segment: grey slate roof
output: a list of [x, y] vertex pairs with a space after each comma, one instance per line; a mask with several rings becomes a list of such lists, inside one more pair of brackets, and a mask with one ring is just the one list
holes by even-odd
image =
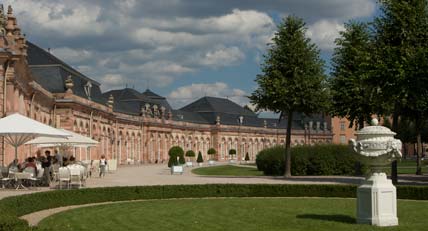
[[28, 46], [27, 54], [28, 52], [27, 60], [34, 80], [47, 90], [53, 93], [62, 93], [66, 91], [65, 85], [65, 81], [71, 74], [74, 86], [72, 90], [74, 94], [84, 98], [88, 98], [83, 87], [90, 81], [92, 85], [90, 95], [90, 99], [96, 102], [104, 104], [106, 103], [106, 99], [102, 95], [100, 88], [99, 83], [89, 78], [46, 51], [30, 42], [27, 42]]
[[213, 113], [220, 113], [237, 115], [250, 116], [256, 116], [256, 114], [227, 99], [222, 98], [212, 97], [205, 96], [186, 106], [179, 110], [202, 113], [210, 112]]
[[158, 105], [158, 107], [164, 106], [167, 112], [172, 109], [164, 97], [159, 96], [155, 94], [148, 95], [141, 93], [134, 89], [130, 88], [125, 88], [123, 89], [113, 90], [103, 93], [103, 97], [107, 99], [112, 94], [114, 98], [113, 110], [119, 112], [131, 114], [135, 115], [139, 115], [143, 106], [147, 103], [151, 105]]
[[[106, 104], [108, 97], [113, 94], [114, 100], [113, 110], [118, 112], [135, 115], [139, 115], [142, 107], [147, 103], [151, 105], [157, 104], [159, 108], [163, 105], [167, 111], [172, 110], [172, 119], [176, 121], [182, 121], [203, 124], [215, 124], [217, 116], [220, 116], [220, 123], [224, 125], [239, 125], [239, 117], [243, 116], [243, 126], [262, 127], [266, 124], [268, 128], [286, 128], [287, 123], [286, 119], [279, 120], [272, 118], [258, 118], [255, 113], [225, 98], [209, 97], [203, 97], [178, 110], [173, 110], [166, 99], [148, 89], [141, 93], [134, 89], [128, 88], [113, 90], [103, 93], [100, 91], [100, 84], [84, 75], [43, 49], [29, 42], [28, 43], [28, 56], [27, 58], [34, 80], [47, 90], [53, 93], [61, 93], [66, 91], [65, 84], [67, 77], [71, 75], [74, 83], [73, 91], [76, 95], [87, 98], [84, 87], [89, 80], [92, 84], [91, 93], [91, 100], [99, 103]], [[321, 114], [315, 114], [309, 117], [300, 112], [293, 114], [292, 129], [304, 129], [304, 124], [310, 121], [314, 121], [313, 126], [316, 127], [316, 121], [320, 121], [322, 130], [324, 120], [328, 122], [328, 127], [330, 127], [330, 121]]]

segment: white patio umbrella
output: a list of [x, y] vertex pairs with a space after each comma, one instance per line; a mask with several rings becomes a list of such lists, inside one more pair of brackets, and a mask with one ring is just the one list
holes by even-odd
[[60, 146], [81, 147], [89, 147], [97, 145], [99, 142], [90, 138], [73, 132], [68, 130], [62, 129], [57, 129], [65, 133], [66, 133], [70, 135], [67, 137], [39, 137], [35, 139], [25, 143], [26, 144], [36, 144], [39, 146], [45, 147]]
[[0, 119], [0, 136], [4, 137], [6, 142], [11, 145], [15, 148], [15, 159], [17, 159], [17, 151], [18, 147], [33, 139], [37, 137], [66, 137], [70, 136], [69, 134], [64, 132], [60, 130], [44, 124], [35, 120], [29, 118], [18, 113], [16, 113]]

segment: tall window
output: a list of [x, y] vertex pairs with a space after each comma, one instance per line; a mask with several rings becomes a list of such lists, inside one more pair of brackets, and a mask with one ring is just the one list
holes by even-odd
[[345, 131], [345, 122], [340, 122], [340, 129], [341, 131]]
[[344, 135], [340, 135], [340, 142], [341, 144], [345, 144], [346, 142], [346, 136]]

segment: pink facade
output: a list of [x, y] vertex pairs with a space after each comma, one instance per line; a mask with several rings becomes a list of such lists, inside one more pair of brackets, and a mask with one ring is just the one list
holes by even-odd
[[[98, 146], [89, 149], [83, 148], [77, 148], [69, 151], [69, 155], [75, 155], [78, 160], [99, 159], [102, 154], [106, 155], [108, 159], [117, 159], [119, 164], [134, 163], [160, 163], [167, 160], [170, 147], [177, 145], [182, 147], [185, 151], [190, 150], [203, 153], [203, 159], [208, 161], [207, 150], [212, 147], [217, 150], [217, 157], [220, 161], [228, 159], [228, 151], [233, 148], [237, 150], [237, 158], [242, 159], [248, 151], [251, 160], [255, 159], [256, 154], [262, 149], [285, 143], [285, 129], [266, 126], [255, 127], [222, 124], [221, 118], [211, 124], [205, 124], [174, 120], [164, 112], [148, 116], [143, 113], [139, 115], [127, 114], [113, 110], [114, 98], [110, 98], [106, 104], [96, 102], [73, 93], [73, 80], [64, 81], [64, 91], [52, 93], [35, 80], [27, 59], [27, 43], [19, 28], [10, 6], [5, 21], [0, 24], [0, 113], [2, 117], [17, 112], [49, 125], [66, 129], [91, 137], [99, 142]], [[292, 144], [331, 143], [332, 138], [331, 130], [321, 129], [315, 125], [309, 128], [292, 130]], [[6, 165], [12, 161], [14, 154], [13, 150], [1, 139], [0, 150], [1, 156], [0, 162]], [[37, 146], [24, 146], [19, 149], [19, 156], [20, 160], [35, 153]]]

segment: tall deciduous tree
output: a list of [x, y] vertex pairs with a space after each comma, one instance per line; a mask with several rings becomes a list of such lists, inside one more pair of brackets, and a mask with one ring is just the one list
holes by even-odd
[[369, 77], [372, 72], [372, 54], [372, 45], [370, 33], [367, 24], [356, 22], [345, 23], [345, 31], [340, 32], [340, 37], [335, 42], [337, 47], [335, 48], [332, 60], [332, 70], [331, 77], [329, 82], [331, 91], [332, 102], [330, 111], [333, 116], [346, 117], [350, 122], [350, 128], [355, 124], [360, 129], [364, 126], [364, 122], [370, 122], [371, 115], [378, 113], [379, 106], [375, 105], [373, 98], [376, 96], [376, 89], [369, 80]]
[[287, 121], [287, 129], [285, 147], [285, 177], [291, 177], [291, 129], [293, 117], [293, 112], [302, 112], [308, 114], [321, 111], [327, 102], [327, 91], [325, 87], [324, 63], [320, 58], [318, 48], [305, 36], [306, 28], [303, 20], [294, 16], [288, 16], [279, 24], [272, 43], [270, 44], [262, 66], [262, 70], [263, 74], [257, 75], [256, 80], [259, 86], [249, 97], [252, 103], [256, 104], [258, 109], [265, 109], [280, 113], [286, 117]]
[[377, 75], [373, 76], [372, 81], [378, 83], [382, 95], [379, 99], [384, 102], [389, 102], [393, 107], [393, 130], [397, 131], [398, 127], [399, 116], [404, 116], [411, 119], [415, 125], [418, 149], [417, 174], [421, 174], [421, 169], [420, 158], [422, 153], [421, 134], [421, 128], [423, 123], [428, 117], [428, 49], [427, 45], [428, 39], [428, 1], [424, 0], [381, 0], [381, 15], [375, 19], [374, 25], [376, 49], [376, 61]]

